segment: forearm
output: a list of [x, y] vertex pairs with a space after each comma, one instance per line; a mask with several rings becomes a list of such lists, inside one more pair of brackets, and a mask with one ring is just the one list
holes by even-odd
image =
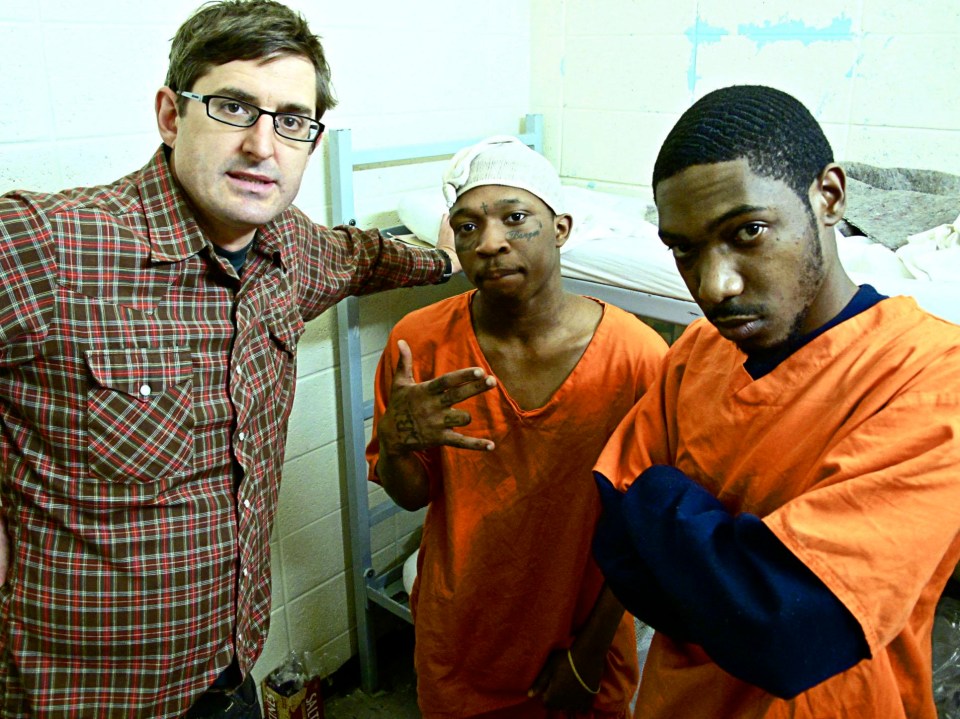
[[377, 237], [376, 254], [371, 258], [370, 271], [365, 280], [359, 294], [366, 294], [396, 287], [407, 287], [426, 284], [434, 284], [441, 281], [446, 265], [445, 252], [441, 250], [413, 246], [400, 241], [386, 238], [381, 235]]
[[429, 478], [423, 465], [414, 454], [398, 455], [389, 455], [382, 452], [377, 461], [375, 472], [384, 489], [394, 502], [405, 510], [414, 511], [429, 504]]
[[698, 643], [724, 670], [779, 696], [792, 696], [848, 668], [870, 655], [862, 631], [855, 618], [818, 578], [789, 551], [757, 517], [748, 514], [731, 516], [719, 501], [680, 472], [670, 467], [656, 466], [643, 473], [620, 500], [610, 493], [615, 491], [599, 477], [606, 516], [601, 521], [594, 552], [613, 589], [632, 613], [677, 640]]
[[585, 661], [598, 660], [602, 663], [612, 643], [625, 611], [624, 607], [616, 597], [610, 588], [605, 584], [601, 591], [593, 608], [585, 623], [577, 632], [571, 651], [578, 660], [582, 657]]
[[445, 373], [426, 382], [416, 382], [413, 371], [414, 363], [410, 347], [404, 339], [396, 339], [397, 357], [396, 374], [391, 377], [389, 355], [385, 352], [378, 366], [374, 435], [367, 451], [371, 463], [376, 456], [375, 472], [388, 494], [402, 507], [409, 510], [419, 509], [429, 503], [432, 478], [440, 472], [440, 448], [446, 446], [467, 449], [490, 451], [495, 447], [489, 440], [461, 435], [453, 429], [471, 422], [470, 413], [454, 408], [457, 403], [495, 387], [495, 379], [485, 374], [481, 368], [470, 367]]

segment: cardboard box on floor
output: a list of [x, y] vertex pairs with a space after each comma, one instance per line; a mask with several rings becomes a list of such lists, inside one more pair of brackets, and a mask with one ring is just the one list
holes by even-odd
[[314, 677], [307, 681], [303, 688], [291, 696], [284, 696], [280, 694], [269, 685], [265, 679], [262, 685], [262, 694], [265, 713], [267, 719], [324, 719], [324, 710], [321, 689], [322, 678]]

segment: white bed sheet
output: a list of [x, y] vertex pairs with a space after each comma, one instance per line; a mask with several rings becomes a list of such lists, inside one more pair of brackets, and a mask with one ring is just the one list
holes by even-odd
[[[562, 274], [566, 277], [693, 302], [676, 268], [671, 255], [659, 240], [656, 226], [644, 220], [647, 203], [639, 198], [568, 186], [564, 188], [565, 210], [573, 216], [573, 233], [561, 251]], [[863, 237], [844, 237], [837, 235], [840, 260], [855, 282], [871, 284], [884, 295], [912, 295], [925, 310], [960, 325], [960, 279], [929, 280], [916, 278], [896, 253]], [[441, 217], [447, 208], [438, 189], [408, 193], [401, 198], [398, 209], [401, 221], [423, 241], [435, 245]]]
[[634, 237], [609, 237], [595, 240], [561, 255], [561, 271], [564, 276], [692, 302], [692, 298], [677, 270], [671, 255], [658, 239], [647, 241]]

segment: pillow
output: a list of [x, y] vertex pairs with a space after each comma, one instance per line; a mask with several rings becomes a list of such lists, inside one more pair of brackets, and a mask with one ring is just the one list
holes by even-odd
[[437, 244], [441, 218], [448, 210], [440, 187], [407, 192], [400, 197], [397, 210], [401, 222], [419, 238], [433, 246]]

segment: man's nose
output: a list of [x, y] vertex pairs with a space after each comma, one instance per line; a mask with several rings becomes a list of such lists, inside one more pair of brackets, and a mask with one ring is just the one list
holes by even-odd
[[743, 292], [744, 282], [735, 257], [723, 250], [716, 250], [706, 254], [701, 261], [700, 266], [698, 286], [698, 299], [711, 305], [717, 305], [730, 298], [738, 296]]
[[495, 255], [509, 250], [509, 243], [505, 238], [505, 233], [502, 229], [488, 224], [480, 230], [480, 236], [475, 249], [478, 255]]
[[276, 136], [274, 125], [274, 118], [268, 115], [261, 114], [253, 125], [247, 128], [243, 148], [245, 152], [262, 159], [271, 156], [274, 151]]

